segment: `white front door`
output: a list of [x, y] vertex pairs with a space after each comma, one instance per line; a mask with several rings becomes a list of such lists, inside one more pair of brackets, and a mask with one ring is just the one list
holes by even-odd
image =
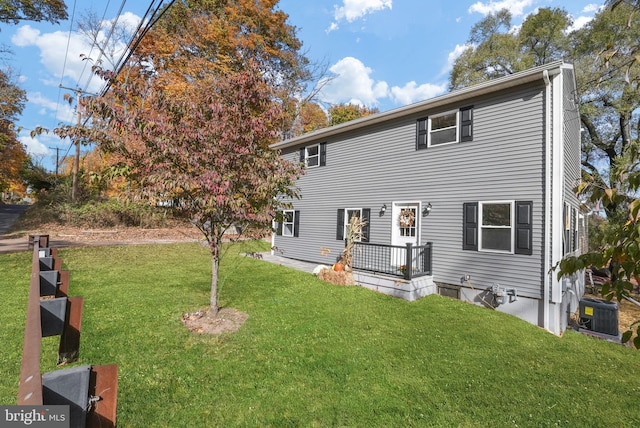
[[[404, 202], [402, 203], [394, 203], [392, 211], [392, 245], [404, 247], [409, 243], [413, 244], [414, 246], [419, 244], [419, 240], [420, 202]], [[391, 264], [399, 269], [406, 264], [406, 250], [394, 248], [391, 254]]]

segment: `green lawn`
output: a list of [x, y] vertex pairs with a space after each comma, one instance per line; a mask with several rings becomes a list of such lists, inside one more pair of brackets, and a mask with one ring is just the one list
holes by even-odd
[[[340, 287], [321, 282], [311, 275], [238, 255], [239, 251], [256, 250], [252, 247], [228, 247], [221, 269], [220, 305], [245, 311], [250, 317], [238, 333], [209, 337], [190, 334], [181, 324], [181, 314], [207, 306], [210, 283], [210, 265], [207, 251], [196, 244], [87, 248], [60, 251], [66, 268], [71, 270], [70, 295], [84, 295], [85, 301], [79, 364], [119, 364], [118, 427], [306, 426], [483, 426], [589, 426], [640, 426], [640, 355], [637, 351], [568, 331], [561, 339], [514, 317], [434, 295], [411, 303], [356, 287]], [[0, 282], [3, 304], [0, 313], [0, 342], [3, 346], [0, 370], [0, 404], [15, 404], [20, 366], [31, 253], [0, 255]], [[57, 338], [43, 339], [42, 371], [55, 370]]]

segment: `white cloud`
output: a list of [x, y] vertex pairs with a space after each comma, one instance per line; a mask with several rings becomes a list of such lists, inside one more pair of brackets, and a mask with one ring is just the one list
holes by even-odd
[[388, 83], [381, 81], [375, 82], [370, 76], [372, 72], [371, 68], [367, 67], [358, 59], [351, 57], [345, 57], [332, 66], [329, 70], [336, 76], [325, 79], [319, 83], [324, 85], [319, 94], [321, 101], [333, 104], [348, 102], [360, 105], [373, 106], [377, 105], [379, 99], [389, 97]]
[[593, 20], [593, 17], [583, 16], [576, 18], [573, 20], [573, 24], [567, 29], [567, 32], [570, 33], [572, 32], [580, 29], [587, 25], [589, 22]]
[[457, 59], [468, 49], [473, 48], [473, 44], [466, 43], [462, 45], [456, 44], [454, 50], [449, 53], [447, 59], [446, 68], [442, 71], [446, 73], [452, 70], [454, 64]]
[[605, 6], [601, 5], [592, 3], [585, 6], [582, 11], [584, 13], [594, 13], [599, 11]]
[[335, 22], [333, 22], [326, 31], [326, 33], [328, 33], [335, 30], [339, 29], [339, 25]]
[[334, 16], [337, 22], [345, 18], [348, 22], [352, 22], [370, 13], [382, 10], [386, 8], [392, 9], [392, 0], [343, 0], [343, 6], [339, 7], [335, 6]]
[[54, 117], [57, 121], [73, 122], [76, 117], [75, 109], [66, 102], [59, 103], [48, 98], [39, 92], [27, 93], [28, 102], [38, 107], [39, 107], [39, 114]]
[[318, 95], [322, 102], [333, 104], [346, 103], [371, 107], [376, 107], [382, 99], [389, 98], [394, 104], [405, 105], [431, 98], [445, 92], [447, 87], [446, 83], [434, 84], [429, 83], [419, 84], [414, 81], [409, 82], [402, 86], [394, 86], [390, 89], [388, 83], [384, 81], [376, 81], [372, 77], [373, 70], [365, 65], [358, 59], [351, 57], [345, 57], [332, 66], [329, 70], [334, 76], [323, 80], [319, 83], [324, 85]]
[[386, 9], [392, 9], [392, 0], [343, 0], [342, 6], [334, 5], [334, 18], [335, 20], [326, 31], [328, 33], [339, 28], [338, 22], [345, 20], [348, 22], [352, 22], [365, 16], [372, 13]]
[[447, 87], [447, 83], [442, 83], [438, 85], [428, 83], [420, 85], [413, 81], [412, 81], [401, 87], [395, 86], [391, 88], [392, 99], [398, 104], [405, 105], [410, 104], [415, 102], [432, 98], [445, 92]]
[[28, 25], [24, 25], [18, 29], [11, 39], [12, 43], [20, 47], [24, 47], [34, 45], [40, 35], [40, 30], [35, 29]]
[[33, 138], [30, 136], [19, 136], [19, 140], [25, 147], [27, 153], [33, 156], [39, 156], [48, 155], [49, 151], [47, 147], [41, 142], [37, 138]]
[[[103, 80], [93, 75], [91, 69], [97, 59], [101, 59], [104, 68], [113, 68], [113, 62], [117, 61], [127, 48], [125, 44], [118, 43], [108, 51], [109, 57], [105, 58], [86, 36], [77, 32], [67, 32], [57, 31], [49, 33], [42, 33], [28, 25], [24, 25], [17, 30], [11, 41], [19, 47], [37, 47], [40, 52], [39, 57], [40, 61], [51, 75], [43, 83], [57, 86], [64, 78], [68, 82], [63, 85], [79, 87], [88, 92], [93, 93], [99, 92], [104, 84]], [[131, 31], [135, 30], [140, 18], [133, 14], [128, 12], [118, 18], [118, 23]], [[98, 40], [105, 40], [107, 35], [106, 31], [99, 31]], [[102, 29], [110, 29], [111, 21], [103, 21]]]
[[490, 0], [488, 3], [479, 1], [470, 6], [468, 10], [469, 13], [479, 13], [485, 16], [489, 15], [491, 13], [495, 13], [503, 9], [508, 9], [513, 16], [520, 16], [524, 14], [524, 9], [532, 5], [536, 0], [506, 0], [496, 1]]

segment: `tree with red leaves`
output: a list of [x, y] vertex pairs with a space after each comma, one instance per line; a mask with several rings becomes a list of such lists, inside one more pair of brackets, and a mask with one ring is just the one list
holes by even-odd
[[166, 200], [175, 201], [174, 209], [189, 219], [205, 236], [211, 253], [212, 267], [210, 316], [218, 313], [218, 269], [223, 238], [230, 227], [239, 226], [246, 230], [263, 230], [270, 222], [278, 208], [278, 195], [297, 197], [294, 183], [301, 173], [300, 166], [279, 158], [278, 153], [269, 149], [268, 144], [275, 141], [278, 135], [272, 124], [282, 115], [281, 104], [276, 102], [267, 78], [259, 72], [257, 64], [249, 61], [244, 70], [217, 77], [214, 87], [195, 82], [183, 88], [179, 96], [155, 89], [150, 80], [136, 79], [127, 83], [113, 82], [108, 96], [85, 100], [85, 108], [94, 118], [92, 127], [68, 127], [55, 130], [60, 135], [96, 142], [103, 151], [115, 154], [128, 166], [129, 177], [135, 185], [136, 193], [153, 201]]

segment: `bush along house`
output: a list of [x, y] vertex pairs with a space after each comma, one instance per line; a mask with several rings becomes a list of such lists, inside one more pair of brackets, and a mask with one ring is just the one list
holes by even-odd
[[358, 285], [412, 301], [435, 292], [509, 313], [561, 335], [584, 292], [584, 276], [558, 278], [552, 267], [566, 255], [579, 253], [584, 220], [573, 189], [580, 177], [580, 123], [573, 65], [558, 61], [410, 105], [309, 133], [272, 145], [284, 158], [305, 163], [307, 172], [297, 182], [302, 198], [292, 201], [293, 209], [283, 211], [282, 222], [274, 227], [273, 252], [284, 257], [329, 265], [336, 262], [344, 248], [347, 225], [353, 215], [367, 221], [353, 254], [353, 274]]

